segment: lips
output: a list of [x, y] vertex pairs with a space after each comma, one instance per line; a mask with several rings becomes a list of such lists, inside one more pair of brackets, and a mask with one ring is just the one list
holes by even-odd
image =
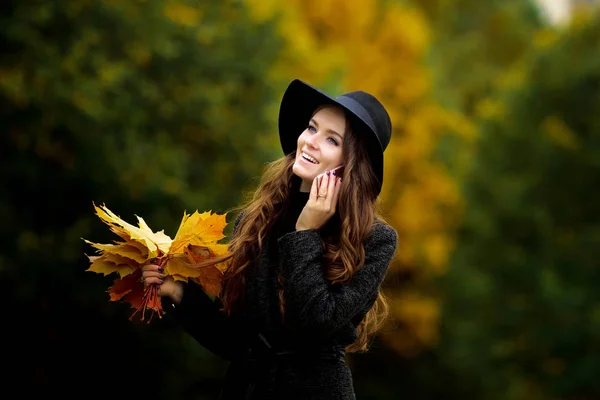
[[310, 163], [315, 165], [319, 164], [319, 161], [315, 158], [309, 154], [305, 152], [302, 152], [301, 155], [302, 158]]

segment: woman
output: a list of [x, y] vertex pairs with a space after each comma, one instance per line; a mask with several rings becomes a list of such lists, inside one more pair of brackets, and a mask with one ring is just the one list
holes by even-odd
[[269, 165], [254, 196], [236, 219], [229, 247], [231, 254], [229, 267], [224, 276], [222, 293], [214, 302], [194, 283], [183, 284], [163, 275], [161, 268], [153, 264], [145, 265], [143, 275], [145, 284], [159, 284], [164, 307], [198, 342], [214, 353], [230, 361], [220, 399], [355, 399], [351, 372], [345, 361], [345, 352], [366, 351], [372, 334], [378, 329], [387, 313], [387, 307], [379, 289], [397, 246], [397, 232], [376, 216], [376, 203], [383, 180], [383, 152], [391, 138], [391, 122], [387, 112], [378, 100], [363, 91], [352, 92], [334, 98], [299, 80], [294, 80], [287, 89], [280, 104], [279, 135], [285, 156]]

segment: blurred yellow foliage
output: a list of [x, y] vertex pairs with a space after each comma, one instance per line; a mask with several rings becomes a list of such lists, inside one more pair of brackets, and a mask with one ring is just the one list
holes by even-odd
[[549, 116], [542, 121], [541, 130], [551, 142], [552, 142], [563, 148], [571, 150], [578, 150], [580, 146], [579, 140], [576, 135], [566, 124], [562, 119], [554, 116]]
[[505, 112], [504, 107], [504, 103], [496, 99], [490, 98], [484, 98], [477, 104], [476, 109], [476, 116], [482, 119], [495, 120], [501, 119], [504, 115]]
[[533, 41], [534, 45], [538, 48], [547, 48], [551, 46], [555, 42], [559, 35], [554, 29], [546, 28], [544, 29], [540, 29], [534, 34]]
[[527, 68], [527, 60], [520, 60], [511, 65], [504, 73], [499, 74], [497, 82], [498, 88], [506, 90], [515, 89], [521, 87], [525, 81]]
[[425, 346], [429, 346], [437, 342], [438, 338], [438, 333], [437, 324], [440, 314], [440, 305], [433, 299], [422, 295], [414, 291], [407, 291], [400, 296], [395, 296], [391, 299], [390, 304], [391, 315], [395, 320], [399, 321], [404, 329], [400, 331], [387, 330], [384, 337], [393, 349], [404, 355], [411, 356], [417, 354], [418, 350]]
[[201, 15], [200, 12], [200, 8], [182, 4], [179, 2], [174, 2], [170, 1], [165, 4], [163, 10], [164, 15], [170, 20], [175, 23], [184, 26], [195, 27], [200, 19]]
[[[412, 270], [419, 280], [443, 272], [453, 245], [451, 231], [459, 213], [460, 199], [456, 185], [443, 167], [433, 161], [433, 153], [442, 134], [453, 133], [463, 138], [473, 138], [474, 130], [469, 122], [433, 103], [430, 95], [431, 77], [422, 60], [430, 46], [430, 32], [427, 19], [417, 9], [404, 4], [371, 0], [246, 0], [256, 21], [278, 17], [278, 30], [285, 41], [284, 53], [269, 77], [275, 81], [288, 83], [292, 78], [299, 78], [332, 92], [339, 93], [354, 90], [362, 90], [372, 93], [382, 101], [390, 113], [394, 127], [393, 138], [386, 152], [385, 183], [381, 197], [387, 220], [397, 229], [400, 238], [398, 256], [390, 270], [390, 282], [398, 271]], [[431, 298], [410, 294], [388, 285], [387, 294], [392, 298], [390, 326], [402, 326], [382, 337], [396, 350], [406, 355], [435, 342], [437, 337], [438, 304]]]

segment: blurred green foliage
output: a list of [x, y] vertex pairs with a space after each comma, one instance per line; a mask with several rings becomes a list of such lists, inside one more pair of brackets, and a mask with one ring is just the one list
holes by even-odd
[[500, 82], [499, 78], [516, 63], [531, 49], [535, 32], [544, 25], [535, 3], [529, 0], [413, 0], [429, 17], [432, 23], [433, 39], [428, 65], [432, 69], [435, 95], [444, 105], [462, 111], [468, 116], [472, 116], [476, 113], [479, 102], [495, 92]]
[[580, 24], [565, 32], [552, 44], [529, 57], [523, 86], [497, 94], [505, 109], [503, 115], [483, 123], [474, 166], [463, 184], [466, 207], [464, 223], [458, 236], [458, 245], [443, 283], [444, 295], [441, 339], [439, 350], [449, 368], [458, 373], [470, 389], [469, 398], [502, 399], [594, 399], [600, 397], [597, 373], [600, 368], [600, 298], [596, 286], [600, 281], [600, 204], [598, 193], [600, 186], [600, 44], [600, 19]]
[[[269, 21], [260, 24], [252, 22], [242, 1], [172, 1], [3, 1], [0, 11], [0, 34], [3, 57], [0, 66], [0, 115], [3, 131], [0, 142], [2, 160], [0, 202], [1, 274], [11, 302], [18, 305], [8, 317], [19, 328], [14, 337], [27, 343], [16, 359], [19, 378], [29, 387], [68, 393], [73, 386], [87, 384], [102, 396], [118, 391], [114, 382], [123, 381], [123, 394], [166, 396], [171, 399], [202, 393], [212, 399], [221, 377], [218, 363], [191, 364], [212, 357], [199, 349], [190, 354], [189, 339], [166, 323], [152, 328], [127, 321], [132, 309], [108, 301], [106, 290], [113, 280], [85, 271], [89, 264], [84, 254], [93, 252], [80, 238], [106, 243], [116, 239], [94, 214], [92, 202], [105, 205], [131, 223], [136, 212], [154, 229], [163, 229], [173, 237], [185, 210], [225, 212], [239, 201], [240, 193], [260, 172], [263, 161], [274, 158], [274, 121], [261, 112], [274, 98], [273, 90], [262, 74], [276, 58], [281, 44]], [[197, 390], [194, 383], [215, 380], [207, 390]], [[104, 387], [108, 375], [112, 383]]]

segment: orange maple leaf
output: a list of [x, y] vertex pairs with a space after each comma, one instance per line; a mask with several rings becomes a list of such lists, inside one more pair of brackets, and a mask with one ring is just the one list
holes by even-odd
[[222, 262], [214, 264], [210, 262], [218, 257], [222, 257], [226, 255], [214, 252], [215, 247], [220, 250], [220, 248], [215, 246], [202, 246], [189, 244], [184, 247], [184, 254], [177, 254], [170, 257], [166, 264], [166, 270], [177, 280], [187, 280], [186, 277], [196, 282], [203, 288], [205, 292], [211, 296], [217, 296], [220, 294], [223, 275], [225, 269], [223, 267], [226, 263]]
[[151, 321], [155, 313], [161, 318], [164, 313], [158, 293], [158, 286], [153, 285], [144, 289], [140, 282], [141, 270], [137, 272], [115, 280], [113, 284], [107, 291], [110, 296], [110, 301], [118, 301], [122, 300], [128, 302], [135, 311], [130, 317], [130, 321], [139, 312], [141, 312], [141, 320], [144, 321], [147, 309], [152, 311], [149, 321]]

